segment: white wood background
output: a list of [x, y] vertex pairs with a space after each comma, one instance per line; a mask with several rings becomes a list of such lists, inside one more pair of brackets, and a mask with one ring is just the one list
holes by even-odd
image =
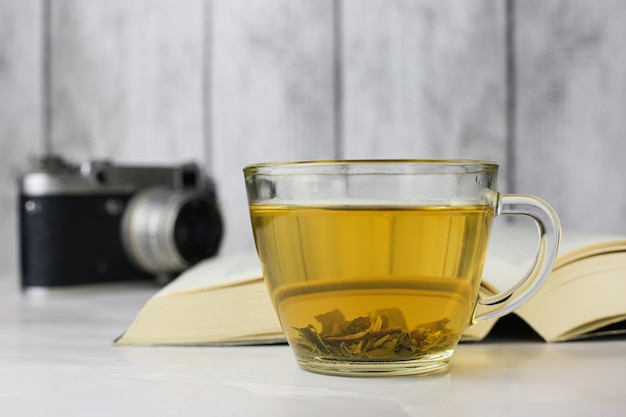
[[626, 169], [626, 2], [615, 0], [584, 1], [564, 0], [113, 0], [0, 0], [0, 269], [17, 269], [16, 178], [28, 166], [28, 157], [51, 151], [75, 160], [105, 158], [126, 163], [178, 163], [193, 160], [203, 164], [216, 181], [228, 232], [221, 251], [232, 252], [252, 245], [241, 170], [245, 164], [262, 161], [325, 158], [482, 158], [501, 163], [501, 191], [536, 194], [551, 202], [560, 214], [564, 227], [626, 233], [626, 196], [622, 185]]

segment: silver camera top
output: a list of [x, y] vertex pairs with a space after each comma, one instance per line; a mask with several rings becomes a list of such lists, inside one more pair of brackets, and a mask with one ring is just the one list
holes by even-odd
[[142, 189], [155, 186], [166, 187], [177, 189], [190, 188], [210, 188], [210, 183], [208, 179], [194, 163], [166, 167], [162, 166], [136, 166], [118, 165], [106, 160], [85, 161], [79, 164], [73, 164], [56, 155], [49, 155], [34, 159], [31, 171], [22, 176], [20, 183], [22, 194], [32, 196], [82, 194], [109, 194], [114, 193], [129, 194]]

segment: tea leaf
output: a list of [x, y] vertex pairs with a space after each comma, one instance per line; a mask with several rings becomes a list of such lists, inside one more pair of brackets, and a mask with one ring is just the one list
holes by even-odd
[[316, 328], [312, 325], [310, 325], [305, 328], [299, 328], [297, 329], [301, 336], [296, 344], [295, 348], [302, 350], [306, 350], [314, 354], [331, 353], [330, 349], [326, 345], [317, 332]]
[[377, 310], [372, 314], [379, 316], [383, 319], [385, 323], [385, 327], [398, 327], [407, 330], [407, 327], [404, 315], [400, 309], [396, 308], [390, 308], [386, 309], [381, 309]]
[[315, 319], [321, 324], [322, 328], [321, 335], [324, 336], [335, 334], [338, 332], [338, 328], [343, 326], [347, 323], [343, 314], [340, 310], [336, 309], [329, 312], [315, 316]]
[[413, 357], [417, 355], [439, 352], [453, 347], [458, 340], [458, 336], [453, 331], [446, 327], [448, 319], [421, 324], [408, 332], [405, 319], [400, 309], [385, 309], [377, 310], [368, 316], [360, 316], [348, 322], [345, 317], [337, 308], [329, 312], [315, 316], [322, 329], [320, 333], [312, 323], [303, 328], [296, 328], [300, 336], [295, 345], [295, 349], [312, 355], [355, 360], [363, 359], [392, 360]]
[[367, 332], [372, 325], [371, 318], [363, 316], [355, 319], [350, 322], [342, 329], [334, 334], [335, 335], [339, 334], [344, 335], [353, 335], [365, 332]]

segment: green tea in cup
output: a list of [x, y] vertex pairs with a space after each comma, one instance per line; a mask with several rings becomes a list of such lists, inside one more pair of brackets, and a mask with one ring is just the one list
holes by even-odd
[[[489, 162], [456, 160], [400, 161], [318, 161], [251, 165], [244, 169], [249, 200], [251, 221], [257, 249], [269, 293], [288, 341], [300, 366], [314, 372], [341, 375], [385, 375], [424, 374], [445, 370], [460, 338], [467, 327], [478, 321], [507, 314], [529, 299], [544, 281], [554, 262], [560, 234], [558, 218], [548, 204], [535, 197], [499, 194], [496, 187], [498, 165]], [[534, 269], [509, 291], [484, 300], [478, 295], [493, 219], [504, 214], [530, 216], [539, 226], [540, 252]]]

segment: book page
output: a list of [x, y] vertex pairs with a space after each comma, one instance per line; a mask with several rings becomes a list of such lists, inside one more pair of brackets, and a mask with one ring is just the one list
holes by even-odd
[[[491, 235], [488, 254], [483, 274], [484, 280], [499, 290], [508, 289], [528, 271], [534, 261], [539, 245], [539, 233], [536, 225], [529, 219], [521, 219], [506, 222], [506, 219], [496, 219]], [[563, 230], [562, 233], [558, 257], [555, 265], [555, 269], [574, 260], [589, 256], [626, 249], [626, 236], [606, 234], [595, 234], [587, 232]]]
[[554, 271], [542, 289], [531, 299], [516, 311], [519, 315], [547, 340], [565, 340], [621, 320], [626, 316], [626, 307], [623, 296], [626, 292], [626, 280], [624, 276], [626, 252], [616, 252], [593, 257], [584, 258], [578, 262], [568, 264]]
[[156, 295], [157, 297], [174, 292], [187, 291], [192, 291], [198, 289], [216, 288], [235, 285], [255, 280], [262, 280], [262, 270], [256, 252], [252, 250], [235, 254], [222, 255], [204, 260], [200, 262], [184, 272], [177, 278], [159, 291]]
[[490, 238], [487, 256], [483, 272], [484, 281], [498, 290], [502, 291], [510, 288], [523, 277], [532, 265], [536, 256], [539, 245], [539, 233], [535, 224], [529, 220], [509, 222], [505, 219], [495, 219]]

